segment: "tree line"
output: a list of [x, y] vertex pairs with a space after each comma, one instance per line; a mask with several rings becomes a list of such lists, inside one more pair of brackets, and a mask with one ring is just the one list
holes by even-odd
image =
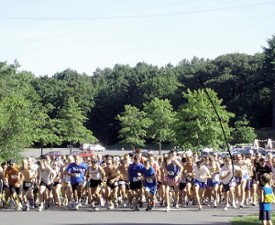
[[[236, 133], [243, 134], [242, 130], [250, 126], [256, 129], [267, 127], [275, 127], [275, 93], [274, 89], [275, 79], [275, 36], [273, 35], [268, 41], [262, 52], [252, 55], [237, 53], [222, 55], [214, 59], [207, 59], [194, 57], [190, 60], [185, 59], [176, 65], [169, 64], [159, 67], [142, 62], [132, 67], [128, 65], [116, 65], [112, 68], [97, 69], [93, 74], [81, 74], [74, 70], [68, 69], [50, 76], [45, 75], [38, 77], [28, 71], [19, 71], [19, 66], [17, 62], [10, 64], [6, 62], [0, 62], [0, 157], [4, 158], [8, 156], [20, 154], [19, 148], [35, 145], [48, 146], [74, 144], [84, 142], [94, 142], [98, 140], [105, 145], [113, 145], [128, 138], [122, 133], [133, 132], [141, 132], [136, 125], [146, 124], [144, 137], [142, 141], [171, 142], [183, 146], [206, 145], [204, 138], [198, 138], [198, 131], [209, 134], [215, 142], [213, 145], [220, 145], [222, 137], [216, 136], [209, 131], [205, 132], [204, 127], [216, 129], [216, 119], [209, 103], [205, 98], [199, 78], [203, 81], [216, 103], [216, 107], [221, 107], [221, 114], [226, 115], [223, 121], [233, 141], [242, 141]], [[135, 112], [145, 120], [137, 118], [137, 124], [128, 131], [123, 118], [130, 112]]]

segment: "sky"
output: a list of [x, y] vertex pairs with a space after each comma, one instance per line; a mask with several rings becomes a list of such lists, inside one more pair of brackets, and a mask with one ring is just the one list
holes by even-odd
[[92, 75], [96, 68], [112, 67], [116, 64], [128, 64], [134, 67], [139, 61], [159, 66], [164, 66], [169, 63], [176, 65], [183, 59], [192, 59], [194, 56], [213, 59], [219, 55], [237, 52], [251, 54], [261, 52], [268, 38], [275, 34], [275, 0], [126, 0], [0, 0], [0, 61], [11, 63], [16, 59], [21, 66], [20, 70], [32, 71], [36, 76], [47, 75], [51, 76], [68, 68]]

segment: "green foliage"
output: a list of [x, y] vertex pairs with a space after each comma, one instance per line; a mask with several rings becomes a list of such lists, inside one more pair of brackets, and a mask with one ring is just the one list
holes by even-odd
[[235, 122], [234, 127], [231, 138], [233, 144], [248, 143], [252, 143], [256, 137], [255, 129], [254, 128], [249, 126], [249, 122], [247, 119], [243, 119]]
[[41, 106], [35, 114], [34, 123], [35, 126], [34, 131], [33, 141], [36, 142], [40, 143], [41, 147], [45, 146], [49, 144], [52, 145], [57, 144], [55, 145], [59, 145], [62, 143], [62, 139], [60, 135], [60, 130], [59, 132], [58, 126], [61, 122], [57, 119], [54, 119], [50, 118], [49, 114], [48, 114], [52, 107], [51, 105], [46, 105], [46, 107]]
[[[176, 143], [180, 146], [187, 148], [197, 148], [210, 147], [217, 148], [224, 144], [224, 139], [220, 125], [219, 120], [204, 90], [200, 90], [194, 91], [188, 90], [183, 97], [187, 99], [187, 103], [179, 108], [177, 115], [177, 119], [175, 123]], [[208, 92], [219, 114], [227, 136], [230, 137], [230, 129], [228, 123], [230, 118], [231, 118], [235, 115], [226, 111], [226, 107], [221, 105], [222, 100], [218, 99], [216, 92], [208, 88]]]
[[17, 94], [14, 94], [3, 98], [0, 102], [0, 158], [6, 159], [13, 158], [19, 158], [21, 150], [25, 147], [29, 146], [32, 142], [31, 138], [33, 130], [33, 123], [31, 116], [32, 114], [30, 110], [31, 106], [31, 102], [25, 99], [24, 97]]
[[[275, 77], [275, 35], [267, 40], [268, 41], [262, 52], [251, 55], [238, 53], [221, 55], [214, 59], [207, 59], [194, 57], [190, 60], [183, 59], [179, 64], [174, 66], [169, 64], [163, 67], [159, 67], [142, 62], [132, 67], [128, 65], [116, 65], [112, 68], [97, 69], [91, 76], [71, 69], [67, 69], [52, 76], [45, 76], [37, 77], [26, 71], [18, 71], [19, 64], [15, 61], [12, 65], [0, 61], [0, 94], [1, 116], [1, 128], [4, 132], [6, 126], [11, 126], [7, 113], [10, 109], [7, 102], [11, 102], [16, 107], [24, 101], [23, 107], [18, 110], [30, 124], [26, 123], [26, 138], [22, 141], [22, 134], [15, 133], [15, 137], [2, 142], [1, 151], [11, 145], [10, 139], [15, 146], [10, 148], [13, 154], [17, 154], [23, 146], [27, 146], [31, 144], [54, 145], [65, 144], [68, 138], [75, 142], [81, 140], [95, 140], [90, 136], [92, 131], [104, 145], [117, 144], [121, 122], [115, 118], [125, 111], [124, 105], [134, 106], [138, 109], [143, 109], [144, 103], [148, 104], [155, 99], [167, 99], [174, 109], [178, 109], [174, 130], [176, 131], [177, 142], [189, 146], [213, 145], [206, 141], [210, 138], [214, 139], [215, 145], [221, 145], [220, 136], [216, 133], [221, 133], [216, 125], [218, 121], [210, 116], [214, 114], [208, 100], [204, 99], [194, 102], [205, 109], [201, 112], [190, 105], [188, 96], [189, 90], [193, 91], [202, 88], [198, 78], [202, 78], [207, 88], [213, 89], [219, 96], [227, 110], [235, 114], [237, 119], [246, 115], [250, 125], [258, 130], [264, 128], [275, 127], [275, 120], [273, 110], [275, 110], [275, 93], [274, 89]], [[72, 97], [77, 104], [77, 111], [86, 118], [75, 124], [81, 131], [81, 137], [76, 137], [72, 134], [65, 133], [64, 128], [60, 130], [61, 124], [65, 124], [65, 118], [60, 122], [59, 117], [73, 119], [72, 115], [66, 116], [68, 101]], [[157, 141], [162, 138], [156, 136], [169, 136], [167, 130], [160, 135], [163, 124], [158, 122], [166, 119], [158, 115], [159, 119], [147, 118], [155, 123], [150, 126], [146, 135], [137, 136], [143, 140], [147, 139]], [[206, 115], [207, 119], [203, 120], [200, 113]], [[182, 92], [186, 93], [186, 98], [182, 98]], [[194, 110], [196, 118], [192, 117], [192, 110]], [[223, 118], [225, 125], [229, 121]], [[155, 114], [149, 112], [148, 117]], [[160, 131], [156, 131], [156, 127], [160, 127]], [[164, 142], [172, 140], [169, 137]], [[6, 149], [4, 155], [9, 155]], [[202, 138], [198, 141], [198, 135]], [[20, 126], [21, 122], [16, 119]], [[201, 135], [206, 132], [207, 136]], [[204, 127], [209, 127], [209, 131]]]
[[73, 97], [69, 97], [66, 103], [60, 111], [58, 123], [58, 130], [60, 131], [61, 135], [63, 141], [66, 141], [73, 144], [80, 143], [94, 143], [98, 140], [93, 136], [93, 133], [84, 126], [84, 124], [87, 119], [83, 114], [83, 113], [78, 105], [75, 101]]
[[144, 146], [145, 142], [146, 135], [146, 131], [152, 122], [147, 118], [146, 117], [146, 113], [133, 106], [129, 105], [125, 105], [125, 110], [122, 114], [117, 116], [117, 120], [119, 121], [121, 126], [121, 130], [119, 132], [120, 138], [122, 138], [122, 143], [130, 145], [133, 149], [138, 146]]
[[173, 108], [168, 99], [162, 100], [158, 98], [153, 98], [149, 103], [145, 104], [144, 105], [144, 111], [146, 112], [147, 116], [148, 119], [151, 120], [150, 127], [149, 125], [147, 135], [148, 139], [149, 137], [153, 139], [156, 143], [169, 142], [173, 141], [174, 135], [173, 125], [175, 121], [175, 113], [173, 110]]

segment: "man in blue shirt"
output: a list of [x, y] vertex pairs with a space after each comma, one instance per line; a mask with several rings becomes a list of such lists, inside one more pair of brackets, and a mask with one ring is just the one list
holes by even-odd
[[[77, 155], [75, 157], [75, 162], [74, 162], [70, 164], [69, 165], [66, 170], [68, 176], [69, 175], [71, 177], [71, 181], [72, 189], [75, 201], [76, 201], [76, 204], [75, 209], [78, 210], [78, 209], [81, 205], [81, 201], [83, 189], [85, 185], [86, 180], [85, 173], [87, 169], [87, 164], [83, 162], [81, 157]], [[72, 204], [72, 200], [70, 203], [70, 208], [73, 208]]]
[[[137, 155], [134, 156], [134, 161], [133, 163], [129, 165], [128, 171], [130, 186], [130, 203], [134, 205], [134, 209], [138, 211], [139, 211], [138, 204], [139, 202], [141, 206], [142, 204], [142, 188], [141, 175], [143, 171], [144, 167], [142, 163], [140, 163], [140, 157]], [[135, 200], [135, 202], [132, 201]]]

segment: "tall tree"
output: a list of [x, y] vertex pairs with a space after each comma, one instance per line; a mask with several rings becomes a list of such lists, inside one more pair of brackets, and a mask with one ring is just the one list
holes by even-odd
[[84, 124], [87, 119], [87, 118], [83, 113], [78, 105], [75, 101], [73, 97], [69, 97], [66, 103], [60, 111], [59, 116], [59, 130], [61, 134], [63, 141], [69, 142], [71, 147], [71, 144], [83, 143], [87, 142], [90, 143], [94, 143], [98, 140], [93, 136], [93, 133], [84, 126]]
[[51, 146], [54, 145], [59, 145], [62, 143], [62, 139], [60, 135], [60, 130], [59, 132], [58, 126], [59, 122], [58, 119], [53, 119], [49, 116], [48, 112], [52, 109], [52, 105], [47, 104], [44, 108], [44, 106], [40, 106], [38, 110], [34, 115], [35, 116], [34, 121], [35, 128], [34, 129], [34, 136], [33, 138], [34, 142], [40, 143], [41, 151], [41, 155], [43, 155], [43, 147], [50, 144]]
[[122, 140], [121, 142], [129, 145], [134, 149], [138, 146], [144, 146], [146, 137], [146, 131], [150, 125], [151, 121], [147, 118], [146, 117], [146, 113], [133, 106], [129, 105], [125, 105], [125, 110], [122, 114], [117, 116], [117, 120], [119, 121], [121, 126], [121, 130], [119, 132], [119, 136]]
[[147, 116], [151, 121], [150, 125], [148, 128], [147, 136], [151, 138], [156, 141], [155, 142], [159, 144], [159, 154], [161, 154], [161, 144], [166, 141], [170, 142], [174, 139], [174, 134], [173, 125], [175, 121], [175, 113], [171, 104], [169, 100], [167, 99], [162, 100], [162, 99], [155, 98], [145, 105], [144, 103], [144, 111], [146, 112]]
[[[198, 90], [193, 91], [189, 90], [183, 95], [187, 100], [187, 104], [180, 107], [177, 114], [177, 119], [175, 123], [176, 143], [180, 146], [187, 148], [192, 148], [196, 149], [205, 147], [209, 147], [218, 148], [222, 146], [224, 142], [224, 138], [222, 132], [219, 121], [211, 104], [204, 90]], [[219, 114], [221, 119], [227, 136], [230, 137], [230, 129], [228, 123], [230, 118], [234, 117], [234, 114], [227, 111], [225, 106], [221, 105], [222, 101], [217, 97], [217, 93], [210, 89], [207, 90]]]

